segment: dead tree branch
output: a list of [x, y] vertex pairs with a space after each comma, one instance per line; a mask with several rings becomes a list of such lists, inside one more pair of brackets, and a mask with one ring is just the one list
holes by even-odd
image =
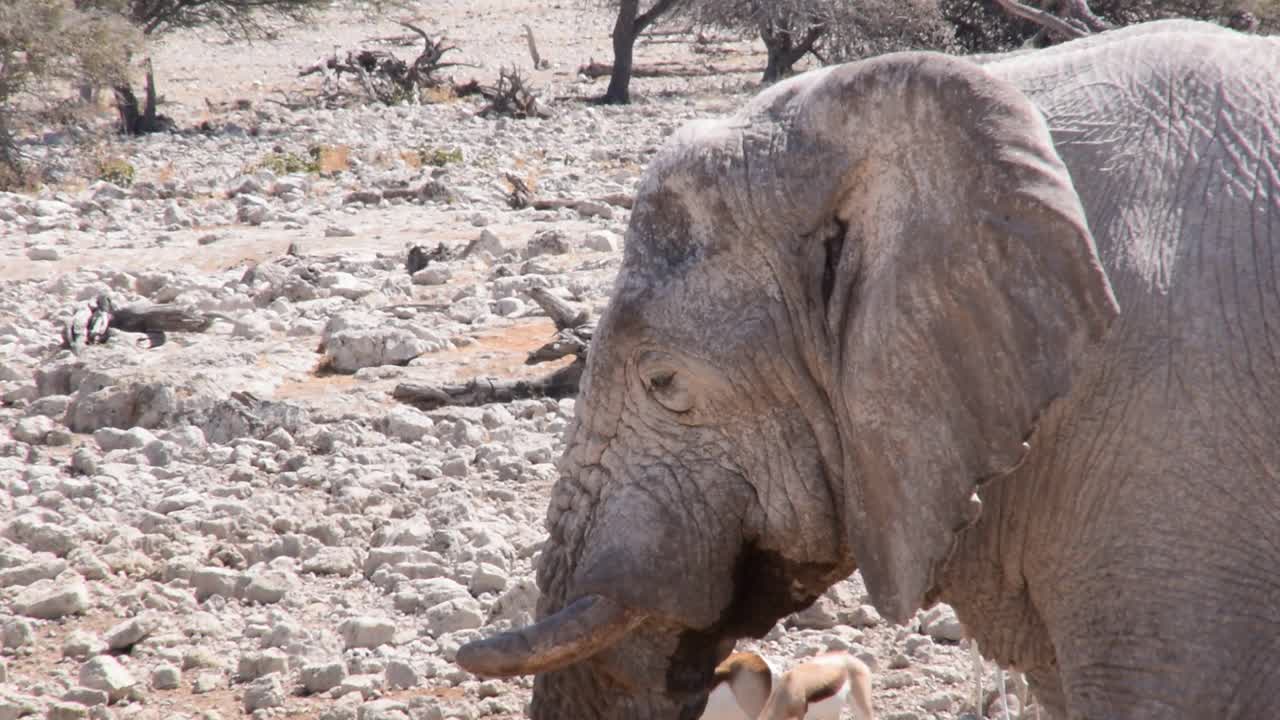
[[492, 378], [477, 378], [465, 383], [436, 386], [418, 383], [401, 383], [392, 391], [393, 398], [423, 410], [431, 410], [446, 406], [473, 406], [542, 397], [559, 398], [573, 397], [577, 394], [594, 328], [589, 312], [573, 305], [542, 288], [532, 288], [527, 295], [547, 313], [557, 328], [557, 333], [550, 342], [529, 353], [525, 365], [533, 365], [573, 356], [574, 361], [542, 378], [531, 380], [503, 380]]
[[531, 58], [535, 69], [542, 69], [550, 67], [550, 63], [541, 58], [537, 48], [532, 28], [528, 24], [524, 24], [523, 26]]
[[481, 94], [489, 100], [489, 104], [477, 114], [483, 118], [495, 114], [518, 118], [549, 118], [552, 114], [540, 105], [538, 99], [526, 85], [524, 79], [514, 67], [512, 70], [500, 69], [497, 86], [490, 88], [480, 88]]
[[[1014, 0], [995, 0], [1002, 10], [1011, 15], [1034, 22], [1049, 31], [1067, 39], [1074, 39], [1084, 37], [1092, 33], [1092, 29], [1083, 29], [1071, 23], [1048, 12], [1025, 5]], [[1097, 19], [1092, 13], [1088, 12], [1087, 5], [1081, 0], [1081, 4], [1085, 4], [1085, 11], [1090, 18]]]

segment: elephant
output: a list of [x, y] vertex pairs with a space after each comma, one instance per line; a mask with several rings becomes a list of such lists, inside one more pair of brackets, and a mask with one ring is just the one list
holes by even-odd
[[637, 189], [619, 272], [594, 337], [547, 514], [549, 536], [539, 555], [537, 621], [471, 642], [457, 651], [457, 664], [485, 677], [536, 674], [530, 713], [538, 720], [696, 717], [716, 664], [744, 637], [759, 637], [857, 569], [879, 614], [898, 624], [940, 601], [950, 604], [987, 659], [1025, 673], [1042, 708], [1056, 718], [1263, 717], [1280, 707], [1280, 127], [1280, 42], [1184, 21], [1130, 28], [1037, 52], [974, 60], [930, 52], [896, 53], [811, 71], [769, 87], [726, 118], [693, 121], [670, 137], [646, 169]]

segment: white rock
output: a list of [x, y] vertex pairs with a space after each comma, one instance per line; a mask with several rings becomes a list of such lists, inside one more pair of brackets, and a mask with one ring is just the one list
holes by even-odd
[[569, 253], [572, 249], [566, 236], [561, 231], [554, 229], [547, 229], [536, 232], [528, 242], [525, 251], [525, 258], [532, 258], [544, 255], [561, 255]]
[[305, 561], [303, 565], [303, 571], [322, 575], [333, 575], [346, 576], [355, 574], [360, 567], [361, 561], [355, 548], [339, 546], [337, 547], [323, 547], [313, 556]]
[[472, 324], [490, 315], [489, 303], [487, 299], [478, 297], [466, 297], [452, 303], [446, 311], [448, 317], [458, 322]]
[[279, 707], [284, 705], [286, 697], [282, 681], [279, 674], [274, 673], [256, 679], [246, 687], [243, 702], [243, 706], [246, 713], [253, 713], [258, 710]]
[[93, 432], [94, 438], [100, 449], [106, 452], [123, 449], [139, 449], [156, 439], [155, 435], [144, 428], [136, 427], [126, 430], [121, 430], [114, 427], [103, 427]]
[[254, 602], [264, 605], [282, 601], [287, 594], [297, 585], [298, 581], [291, 573], [287, 573], [283, 570], [266, 570], [252, 577], [241, 593], [241, 597], [244, 602]]
[[181, 682], [181, 670], [175, 666], [166, 664], [158, 667], [152, 672], [151, 683], [152, 687], [159, 690], [164, 690], [175, 689], [179, 687]]
[[324, 231], [324, 236], [329, 238], [338, 237], [353, 237], [357, 234], [348, 228], [335, 224], [327, 225]]
[[64, 639], [61, 650], [64, 658], [85, 659], [103, 653], [107, 651], [106, 643], [99, 638], [83, 630], [74, 630]]
[[288, 655], [279, 649], [271, 648], [265, 650], [249, 652], [241, 655], [237, 665], [237, 677], [242, 683], [275, 673], [282, 674], [288, 671]]
[[403, 365], [427, 350], [427, 343], [407, 331], [395, 328], [347, 329], [333, 334], [325, 342], [326, 359], [332, 368], [340, 372], [354, 372], [362, 368], [386, 365]]
[[498, 315], [506, 317], [510, 317], [518, 315], [524, 311], [526, 305], [518, 298], [512, 297], [508, 297], [497, 300], [495, 304], [495, 310]]
[[214, 567], [205, 567], [194, 572], [191, 577], [191, 583], [195, 591], [197, 601], [202, 601], [207, 598], [216, 595], [231, 598], [235, 597], [237, 586], [241, 576], [239, 572], [224, 568]]
[[464, 251], [463, 255], [469, 257], [484, 252], [486, 252], [496, 257], [502, 255], [505, 251], [502, 241], [495, 233], [488, 229], [484, 229], [480, 233], [478, 237], [469, 244]]
[[386, 416], [387, 434], [405, 442], [417, 442], [431, 433], [434, 427], [434, 421], [424, 413], [412, 407], [401, 405], [397, 405], [389, 410]]
[[125, 697], [136, 682], [132, 674], [110, 655], [97, 655], [84, 663], [79, 667], [78, 680], [80, 685], [108, 693], [109, 702], [116, 702]]
[[0, 646], [7, 650], [11, 650], [32, 644], [35, 638], [34, 629], [29, 621], [19, 618], [14, 618], [4, 622], [0, 630]]
[[106, 639], [107, 646], [110, 650], [119, 651], [127, 650], [149, 636], [160, 628], [161, 620], [158, 614], [152, 611], [146, 611], [131, 619], [116, 625], [107, 632]]
[[333, 272], [320, 276], [319, 281], [320, 286], [327, 288], [335, 295], [349, 299], [355, 300], [371, 293], [374, 289], [372, 285], [357, 278], [352, 274], [343, 272]]
[[61, 259], [61, 253], [57, 248], [49, 246], [35, 246], [28, 249], [27, 256], [30, 260], [37, 261], [55, 261]]
[[14, 611], [22, 615], [43, 619], [55, 619], [83, 612], [88, 609], [90, 601], [88, 589], [83, 582], [76, 581], [56, 586], [53, 581], [42, 581], [23, 590], [13, 601]]
[[484, 624], [485, 618], [479, 602], [472, 598], [468, 597], [443, 602], [428, 608], [424, 615], [427, 632], [435, 637], [458, 631], [479, 628]]
[[303, 688], [311, 694], [327, 692], [342, 683], [348, 675], [346, 666], [341, 662], [335, 662], [315, 663], [304, 666], [300, 673], [300, 678]]
[[16, 440], [34, 445], [45, 445], [49, 434], [58, 428], [58, 424], [52, 418], [38, 415], [30, 417], [25, 417], [17, 421], [11, 429], [11, 435]]
[[965, 637], [964, 628], [958, 620], [953, 609], [948, 605], [939, 603], [925, 613], [921, 623], [922, 632], [936, 640], [951, 642], [958, 642]]
[[408, 662], [401, 660], [394, 659], [387, 662], [385, 673], [387, 686], [393, 689], [408, 689], [416, 687], [421, 683], [418, 674]]
[[592, 231], [587, 234], [585, 240], [584, 244], [587, 249], [599, 252], [614, 252], [620, 245], [618, 240], [616, 234], [608, 231]]
[[506, 572], [494, 565], [487, 563], [480, 563], [476, 571], [472, 574], [469, 584], [471, 592], [478, 595], [489, 592], [500, 592], [506, 587], [507, 581]]
[[339, 627], [339, 632], [345, 648], [373, 648], [391, 643], [397, 626], [390, 619], [368, 616], [358, 616], [347, 619]]
[[422, 269], [414, 273], [411, 278], [413, 284], [430, 286], [446, 284], [451, 278], [453, 274], [451, 270], [445, 267], [434, 266]]

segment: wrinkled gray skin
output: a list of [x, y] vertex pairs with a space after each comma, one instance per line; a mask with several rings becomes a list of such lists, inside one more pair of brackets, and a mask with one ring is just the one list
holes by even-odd
[[611, 304], [599, 325], [548, 517], [551, 534], [540, 564], [541, 618], [584, 595], [598, 593], [650, 618], [609, 649], [536, 680], [532, 712], [536, 719], [676, 718], [739, 636], [758, 635], [859, 567], [878, 611], [898, 623], [937, 600], [951, 603], [990, 659], [1028, 673], [1038, 697], [1055, 716], [1076, 718], [1263, 717], [1280, 705], [1280, 135], [1280, 44], [1192, 22], [1130, 28], [1043, 51], [975, 62], [933, 54], [898, 54], [808, 73], [770, 88], [731, 119], [688, 126], [654, 160], [639, 191]]

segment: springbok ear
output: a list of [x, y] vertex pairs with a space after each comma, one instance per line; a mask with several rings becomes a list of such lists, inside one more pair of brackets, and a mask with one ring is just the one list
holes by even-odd
[[[967, 61], [930, 53], [899, 53], [822, 72], [815, 81], [792, 83], [762, 101], [761, 113], [780, 129], [764, 149], [746, 144], [749, 155], [766, 154], [782, 188], [777, 216], [801, 227], [833, 227], [822, 247], [798, 255], [814, 259], [811, 303], [823, 310], [844, 453], [848, 538], [877, 609], [887, 618], [902, 623], [923, 603], [960, 530], [977, 519], [976, 484], [1012, 470], [1026, 454], [1024, 444], [1053, 399], [1064, 396], [1079, 376], [1089, 348], [1099, 343], [1118, 311], [1077, 196], [1040, 115], [1019, 91]], [[796, 200], [810, 194], [809, 207]]]

